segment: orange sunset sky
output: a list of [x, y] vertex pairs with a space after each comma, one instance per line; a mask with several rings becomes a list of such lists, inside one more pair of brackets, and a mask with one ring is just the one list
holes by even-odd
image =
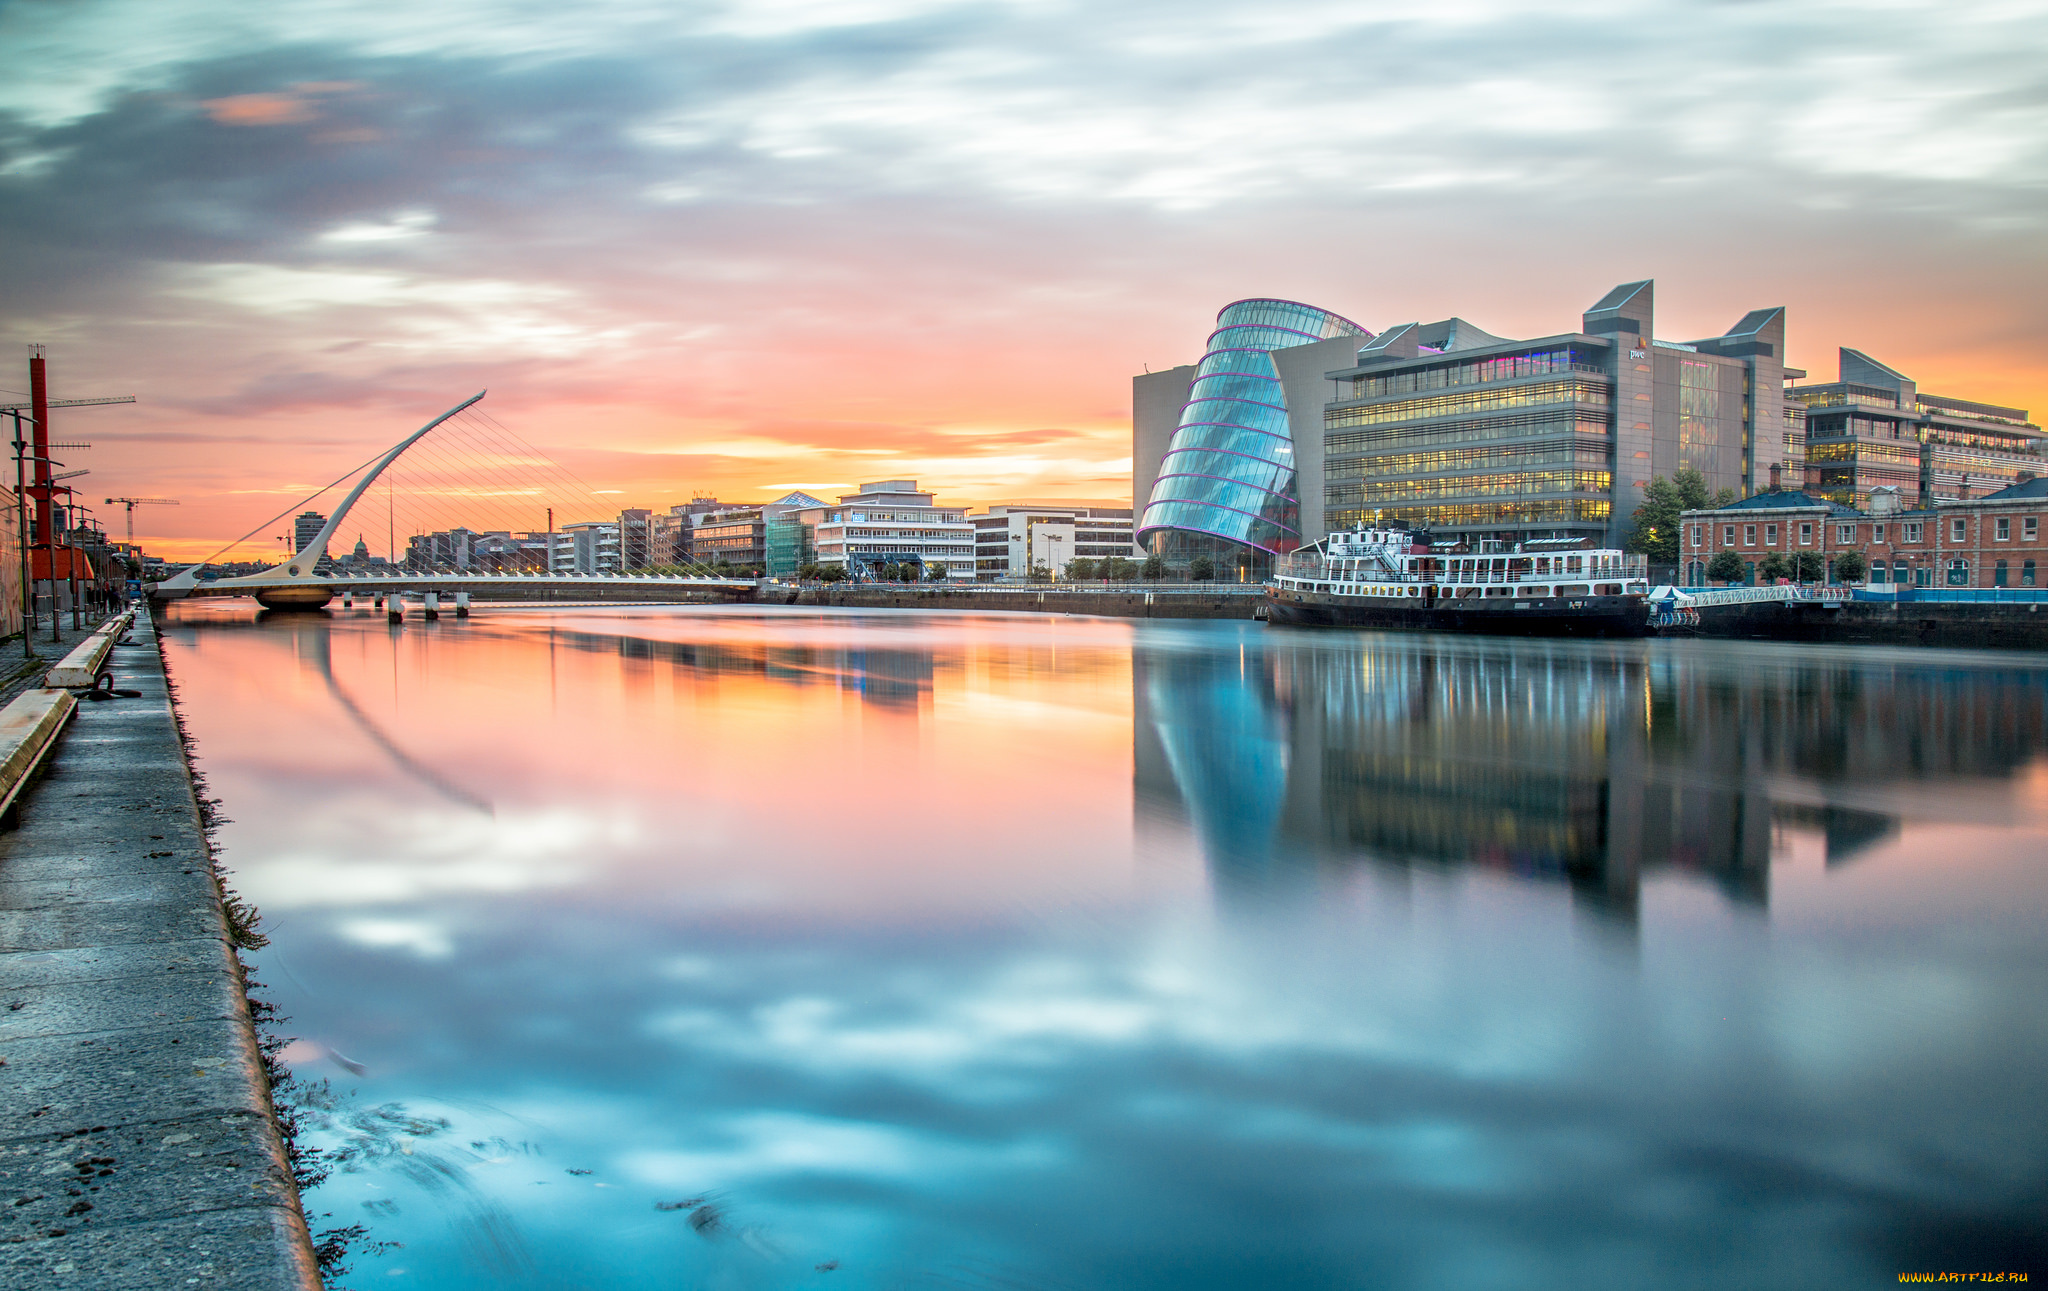
[[56, 413], [54, 437], [94, 445], [60, 458], [91, 470], [80, 496], [171, 496], [183, 505], [137, 511], [137, 538], [170, 557], [205, 556], [468, 394], [591, 486], [589, 519], [633, 505], [845, 491], [862, 480], [914, 476], [949, 502], [1128, 497], [1130, 376], [1196, 358], [1218, 307], [1248, 294], [1306, 299], [1377, 329], [1456, 314], [1508, 337], [1563, 333], [1614, 282], [1656, 277], [1662, 338], [1720, 333], [1751, 307], [1787, 306], [1792, 363], [1832, 380], [1838, 345], [1863, 349], [1941, 393], [2040, 410], [2048, 400], [2043, 264], [2048, 101], [2040, 94], [2048, 5], [1644, 3], [1627, 14], [1515, 4], [1004, 4], [871, 0], [657, 6], [466, 0], [428, 6], [91, 0], [0, 9], [0, 39], [21, 58], [0, 95], [0, 261], [7, 283], [0, 391], [26, 390], [27, 344], [47, 344], [54, 396], [135, 393], [138, 405]]

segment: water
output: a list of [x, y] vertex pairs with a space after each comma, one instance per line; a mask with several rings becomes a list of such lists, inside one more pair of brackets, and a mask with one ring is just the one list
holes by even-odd
[[212, 791], [225, 801], [224, 856], [275, 938], [257, 970], [286, 1014], [299, 1074], [334, 1082], [323, 1138], [344, 1165], [308, 1199], [318, 1228], [360, 1222], [397, 1249], [359, 1253], [347, 1286], [618, 1288], [1802, 1287], [1895, 1284], [1902, 1270], [2034, 1270], [2048, 1246], [2048, 658], [1692, 642], [1542, 643], [1062, 618], [707, 610], [501, 610], [431, 625], [186, 607], [167, 626], [167, 652]]

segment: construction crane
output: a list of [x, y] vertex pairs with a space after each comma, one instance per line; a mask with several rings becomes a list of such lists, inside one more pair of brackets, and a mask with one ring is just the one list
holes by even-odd
[[157, 498], [147, 498], [111, 497], [104, 500], [108, 504], [124, 504], [126, 511], [126, 525], [127, 543], [130, 547], [134, 547], [134, 528], [133, 515], [136, 505], [181, 505], [177, 500]]

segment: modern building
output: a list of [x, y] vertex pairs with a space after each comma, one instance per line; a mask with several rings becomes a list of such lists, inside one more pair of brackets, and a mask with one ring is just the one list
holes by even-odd
[[305, 551], [311, 543], [316, 540], [328, 521], [328, 516], [310, 510], [297, 516], [294, 521], [293, 552]]
[[891, 480], [862, 484], [855, 494], [841, 496], [838, 504], [804, 508], [794, 514], [813, 531], [817, 564], [841, 569], [856, 579], [873, 578], [883, 566], [912, 566], [929, 574], [943, 563], [948, 581], [971, 581], [974, 577], [975, 533], [962, 508], [936, 505], [933, 493], [918, 490], [916, 480]]
[[1690, 586], [1705, 586], [1708, 564], [1722, 551], [1735, 551], [1743, 561], [1745, 583], [1760, 582], [1759, 567], [1769, 555], [1819, 554], [1830, 581], [1836, 581], [1836, 560], [1847, 551], [1863, 555], [1871, 586], [1962, 588], [2041, 588], [2048, 561], [2048, 478], [2030, 476], [1983, 497], [1938, 499], [1932, 507], [1907, 509], [1897, 488], [1879, 485], [1872, 493], [1867, 510], [1860, 510], [1802, 491], [1762, 493], [1727, 507], [1685, 512], [1682, 521], [1683, 577]]
[[698, 499], [691, 506], [710, 505], [690, 513], [694, 518], [689, 547], [691, 559], [701, 564], [725, 564], [738, 567], [762, 569], [771, 577], [792, 577], [802, 565], [811, 563], [810, 551], [813, 545], [804, 528], [802, 513], [828, 505], [822, 500], [797, 490], [772, 502], [754, 505], [718, 504], [712, 499]]
[[1978, 497], [2013, 484], [2022, 472], [2040, 469], [2041, 428], [2029, 422], [2025, 410], [1919, 393], [1916, 381], [1859, 351], [1841, 348], [1837, 382], [1796, 388], [1789, 395], [1804, 409], [1806, 425], [1804, 482], [1809, 492], [1852, 507], [1866, 506], [1874, 489], [1891, 486], [1923, 508], [1943, 499]]
[[1083, 502], [992, 504], [985, 513], [968, 517], [974, 533], [974, 578], [984, 582], [1027, 578], [1035, 566], [1057, 574], [1073, 559], [1144, 558], [1133, 540], [1133, 513], [1130, 507]]
[[616, 573], [622, 570], [620, 524], [616, 521], [583, 521], [562, 525], [558, 535], [561, 539], [552, 554], [553, 572], [584, 574]]
[[[1320, 507], [1303, 508], [1304, 479], [1320, 486], [1321, 410], [1328, 398], [1327, 371], [1349, 366], [1371, 333], [1337, 314], [1296, 302], [1248, 298], [1222, 309], [1201, 362], [1134, 379], [1134, 502], [1142, 513], [1137, 540], [1180, 570], [1204, 554], [1239, 579], [1264, 579], [1276, 556], [1286, 555], [1317, 536]], [[1314, 461], [1300, 462], [1305, 445]]]
[[1262, 578], [1274, 559], [1334, 528], [1380, 523], [1428, 530], [1441, 542], [1588, 539], [1619, 546], [1652, 479], [1688, 467], [1701, 471], [1711, 487], [1753, 492], [1800, 449], [1806, 408], [1786, 399], [1786, 381], [1805, 374], [1784, 368], [1785, 310], [1752, 310], [1723, 335], [1681, 343], [1656, 339], [1652, 281], [1618, 285], [1585, 312], [1574, 330], [1526, 341], [1497, 337], [1460, 318], [1396, 325], [1377, 335], [1326, 311], [1287, 302], [1250, 300], [1225, 307], [1201, 365], [1138, 377], [1134, 389], [1134, 495], [1141, 507], [1138, 541], [1179, 568], [1199, 550], [1242, 577]]

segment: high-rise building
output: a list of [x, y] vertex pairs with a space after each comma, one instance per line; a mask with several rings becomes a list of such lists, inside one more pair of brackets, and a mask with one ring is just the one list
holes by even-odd
[[294, 521], [294, 535], [293, 548], [294, 552], [304, 551], [310, 544], [316, 540], [328, 521], [328, 516], [311, 510], [297, 516]]

